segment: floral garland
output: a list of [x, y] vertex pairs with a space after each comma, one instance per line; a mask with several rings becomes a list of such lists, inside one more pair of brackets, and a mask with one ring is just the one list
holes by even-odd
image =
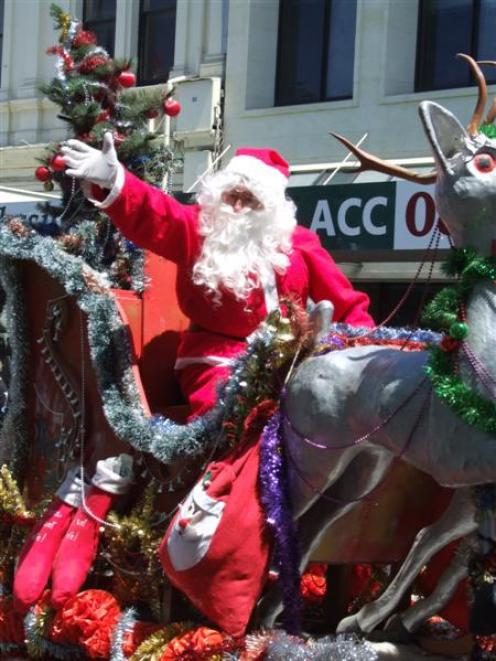
[[496, 257], [479, 257], [474, 249], [469, 248], [454, 249], [444, 267], [445, 272], [452, 276], [459, 276], [458, 282], [442, 290], [427, 307], [422, 321], [448, 334], [439, 345], [431, 345], [430, 350], [431, 355], [426, 371], [432, 383], [437, 396], [443, 401], [466, 423], [488, 433], [496, 433], [496, 405], [469, 388], [456, 373], [456, 350], [468, 331], [466, 324], [459, 320], [460, 309], [477, 282], [485, 280], [496, 280]]

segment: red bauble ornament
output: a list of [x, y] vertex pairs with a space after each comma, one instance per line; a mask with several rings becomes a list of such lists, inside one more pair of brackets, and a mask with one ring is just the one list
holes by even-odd
[[157, 117], [159, 115], [159, 111], [155, 108], [151, 108], [145, 111], [145, 115], [148, 119], [152, 119]]
[[460, 341], [450, 336], [445, 335], [438, 346], [445, 352], [452, 352], [458, 349], [459, 345], [460, 345]]
[[126, 138], [126, 136], [120, 133], [116, 133], [115, 135], [114, 133], [114, 143], [116, 147], [119, 147]]
[[96, 123], [108, 121], [110, 117], [110, 115], [109, 111], [105, 110], [104, 109], [96, 118]]
[[51, 175], [49, 170], [47, 167], [43, 166], [39, 166], [35, 171], [35, 176], [39, 181], [44, 182], [48, 181], [49, 180]]
[[50, 164], [51, 168], [55, 171], [61, 171], [65, 169], [66, 165], [64, 159], [61, 155], [57, 155], [51, 160]]
[[164, 102], [163, 106], [165, 114], [171, 117], [175, 117], [180, 113], [181, 109], [181, 105], [176, 99], [169, 98]]
[[118, 81], [122, 87], [128, 88], [132, 87], [136, 85], [136, 76], [132, 71], [126, 70], [120, 73], [118, 77]]

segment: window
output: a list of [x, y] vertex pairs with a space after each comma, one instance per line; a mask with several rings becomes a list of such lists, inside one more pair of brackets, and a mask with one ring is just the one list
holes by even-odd
[[92, 31], [97, 35], [98, 45], [103, 47], [112, 56], [114, 55], [115, 35], [116, 0], [84, 0], [83, 17], [83, 22], [85, 29]]
[[[471, 86], [473, 82], [469, 68], [465, 62], [455, 57], [457, 53], [466, 53], [478, 60], [496, 60], [496, 42], [494, 32], [496, 21], [496, 0], [420, 0], [416, 77], [416, 91], [420, 91]], [[496, 82], [496, 69], [492, 67], [484, 67], [487, 83]]]
[[168, 79], [170, 71], [173, 65], [174, 55], [176, 11], [176, 0], [141, 0], [139, 36], [140, 34], [139, 53], [139, 83], [142, 85], [162, 83]]
[[353, 94], [353, 78], [356, 24], [356, 0], [280, 0], [278, 59], [276, 82], [276, 105], [297, 104], [351, 98]]
[[3, 27], [4, 19], [4, 0], [0, 0], [0, 85], [1, 83], [2, 58], [3, 42], [3, 37], [4, 25]]

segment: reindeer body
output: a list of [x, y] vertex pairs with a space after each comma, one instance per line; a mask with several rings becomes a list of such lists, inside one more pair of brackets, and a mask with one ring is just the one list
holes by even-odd
[[[307, 561], [323, 534], [335, 521], [355, 507], [382, 481], [394, 457], [400, 457], [433, 477], [439, 484], [457, 489], [450, 505], [438, 522], [419, 533], [403, 565], [385, 593], [358, 613], [342, 621], [338, 630], [371, 631], [391, 613], [423, 565], [443, 546], [472, 532], [477, 528], [475, 507], [467, 487], [496, 481], [496, 436], [467, 424], [437, 396], [426, 374], [429, 351], [410, 352], [373, 344], [333, 352], [307, 359], [296, 371], [288, 386], [284, 404], [284, 434], [292, 499], [302, 548], [302, 565]], [[496, 141], [481, 135], [469, 135], [452, 114], [437, 104], [425, 102], [420, 106], [420, 114], [435, 157], [437, 176], [436, 194], [438, 209], [457, 247], [472, 246], [484, 257], [496, 253]], [[465, 351], [459, 350], [458, 371], [465, 384], [493, 403], [496, 399], [496, 282], [480, 281], [474, 288], [464, 311], [469, 330]], [[403, 616], [401, 625], [411, 631], [450, 598], [459, 580], [468, 572], [458, 558], [455, 566], [450, 568], [432, 599]], [[279, 609], [277, 597], [270, 596], [261, 607], [270, 623]], [[356, 149], [357, 154], [375, 167], [377, 159]]]

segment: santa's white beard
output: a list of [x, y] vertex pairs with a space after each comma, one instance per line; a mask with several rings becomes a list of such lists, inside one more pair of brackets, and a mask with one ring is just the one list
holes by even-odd
[[[293, 203], [285, 199], [284, 194], [276, 196], [239, 179], [239, 175], [220, 172], [204, 185], [199, 201], [202, 209], [200, 220], [200, 231], [204, 238], [202, 251], [193, 269], [193, 283], [206, 287], [218, 304], [221, 299], [221, 287], [233, 293], [240, 300], [246, 300], [252, 290], [272, 281], [274, 271], [283, 274], [289, 264], [288, 254], [291, 250], [291, 237], [296, 223]], [[222, 191], [241, 184], [246, 186], [264, 205], [264, 209], [258, 212], [246, 207], [242, 212], [236, 212], [221, 200]]]

